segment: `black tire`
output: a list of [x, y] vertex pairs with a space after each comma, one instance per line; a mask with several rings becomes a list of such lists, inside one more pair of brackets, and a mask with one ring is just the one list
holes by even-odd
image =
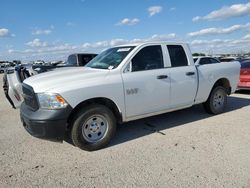
[[205, 109], [207, 113], [214, 114], [219, 114], [223, 112], [224, 112], [225, 109], [227, 104], [227, 93], [225, 88], [220, 86], [215, 86], [217, 87], [214, 87], [209, 96], [206, 102], [204, 104], [203, 102], [204, 109]]
[[[110, 109], [105, 106], [97, 104], [94, 104], [87, 106], [77, 113], [72, 123], [73, 123], [72, 129], [71, 132], [71, 137], [73, 142], [75, 146], [79, 147], [81, 149], [88, 151], [92, 151], [100, 149], [106, 146], [110, 141], [114, 135], [116, 131], [116, 119], [113, 113]], [[88, 135], [93, 135], [98, 138], [100, 132], [97, 132], [101, 130], [103, 122], [101, 122], [97, 123], [93, 120], [100, 117], [105, 120], [105, 127], [108, 127], [107, 128], [104, 134], [100, 140], [93, 141], [91, 137], [88, 137]], [[95, 126], [95, 132], [91, 132], [92, 130], [90, 131], [92, 125]], [[88, 124], [89, 121], [92, 121], [93, 123], [89, 125]], [[87, 130], [90, 134], [86, 135]]]

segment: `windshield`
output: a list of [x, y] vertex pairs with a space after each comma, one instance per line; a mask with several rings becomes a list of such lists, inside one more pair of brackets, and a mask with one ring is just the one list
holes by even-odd
[[193, 58], [194, 62], [195, 63], [198, 59], [199, 58]]
[[134, 48], [134, 46], [125, 46], [123, 47], [117, 47], [106, 50], [99, 55], [97, 56], [89, 62], [86, 66], [87, 67], [101, 69], [113, 69], [119, 66], [119, 65], [122, 61]]

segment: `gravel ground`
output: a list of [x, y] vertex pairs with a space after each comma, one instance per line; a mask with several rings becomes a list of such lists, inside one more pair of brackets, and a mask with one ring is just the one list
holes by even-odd
[[[12, 109], [5, 98], [2, 89], [0, 89], [0, 187], [107, 187], [228, 187], [250, 188], [250, 92], [238, 93], [229, 97], [227, 111], [223, 115], [211, 116], [205, 113], [201, 105], [180, 111], [119, 125], [116, 136], [107, 148], [93, 152], [83, 151], [65, 142], [61, 144], [42, 140], [30, 136], [24, 129], [19, 119], [19, 111]], [[2, 74], [0, 80], [2, 81]]]

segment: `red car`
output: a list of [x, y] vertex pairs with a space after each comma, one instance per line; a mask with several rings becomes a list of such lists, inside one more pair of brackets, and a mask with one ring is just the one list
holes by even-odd
[[238, 85], [238, 89], [246, 90], [250, 90], [250, 58], [249, 60], [245, 60], [241, 62], [240, 78], [239, 84]]

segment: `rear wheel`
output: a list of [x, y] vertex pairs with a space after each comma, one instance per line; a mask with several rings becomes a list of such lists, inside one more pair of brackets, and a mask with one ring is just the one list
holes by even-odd
[[84, 150], [91, 151], [100, 149], [106, 146], [114, 135], [116, 130], [116, 121], [115, 117], [113, 113], [110, 109], [105, 106], [96, 104], [88, 106], [80, 111], [76, 116], [74, 122], [73, 120], [73, 125], [71, 133], [72, 140], [75, 145], [80, 148]]
[[227, 102], [227, 96], [226, 89], [224, 87], [218, 86], [214, 88], [210, 94], [208, 100], [203, 104], [206, 111], [211, 114], [219, 114], [223, 112], [224, 112]]

